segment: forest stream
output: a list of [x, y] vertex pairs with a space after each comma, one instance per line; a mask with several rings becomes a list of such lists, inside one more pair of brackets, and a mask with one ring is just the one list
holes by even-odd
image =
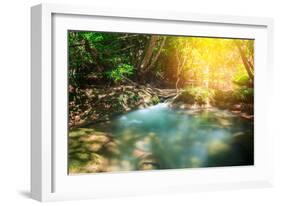
[[[80, 173], [89, 172], [122, 171], [154, 169], [188, 168], [197, 167], [231, 166], [240, 165], [253, 165], [253, 122], [235, 115], [226, 110], [218, 109], [214, 107], [202, 109], [198, 108], [190, 109], [178, 109], [169, 107], [169, 103], [159, 103], [159, 104], [120, 115], [115, 117], [108, 121], [87, 126], [88, 127], [74, 130], [71, 135], [74, 137], [70, 143], [70, 154], [76, 149], [71, 145], [75, 145], [75, 141], [79, 141], [80, 148], [81, 150], [81, 143], [88, 144], [83, 148], [93, 148], [83, 152], [85, 163]], [[95, 150], [95, 158], [88, 157], [86, 156]], [[81, 162], [81, 157], [77, 156], [77, 161]]]
[[233, 166], [254, 165], [254, 92], [255, 72], [254, 39], [244, 39], [201, 36], [190, 36], [90, 31], [81, 31], [69, 30], [68, 36], [68, 174], [129, 171]]

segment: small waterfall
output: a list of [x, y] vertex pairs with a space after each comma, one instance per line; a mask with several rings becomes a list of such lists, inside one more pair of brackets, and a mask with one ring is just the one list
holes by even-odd
[[164, 102], [156, 104], [156, 105], [151, 106], [147, 108], [148, 110], [155, 109], [165, 108], [168, 107], [169, 103], [164, 101]]
[[174, 96], [168, 98], [164, 100], [164, 103], [170, 104], [174, 102], [173, 101], [179, 96], [179, 93]]

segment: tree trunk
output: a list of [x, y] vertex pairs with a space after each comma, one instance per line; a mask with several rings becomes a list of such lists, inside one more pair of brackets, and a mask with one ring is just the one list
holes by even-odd
[[148, 65], [150, 61], [153, 54], [153, 49], [154, 49], [158, 39], [158, 36], [156, 36], [152, 35], [150, 39], [147, 47], [145, 51], [143, 59], [141, 63], [140, 68], [141, 71], [145, 69]]
[[85, 40], [85, 50], [90, 54], [92, 59], [96, 66], [98, 71], [101, 72], [104, 70], [103, 66], [100, 64], [98, 55], [98, 51], [94, 48], [91, 47], [89, 41], [87, 40]]
[[[182, 54], [180, 58], [178, 53], [178, 51], [176, 55], [178, 61], [177, 76], [176, 85], [175, 85], [177, 93], [179, 92], [178, 85], [179, 81], [180, 82], [182, 74], [183, 74], [184, 67], [186, 63], [187, 57], [187, 55], [183, 55]], [[186, 49], [188, 45], [187, 44], [186, 42], [185, 49]], [[180, 59], [182, 59], [182, 55], [183, 57], [183, 61]]]
[[144, 73], [146, 73], [148, 71], [154, 66], [158, 59], [161, 53], [163, 47], [164, 47], [166, 39], [166, 37], [163, 37], [160, 47], [157, 52], [157, 53], [153, 59], [151, 61], [150, 65], [145, 68]]
[[241, 45], [239, 44], [241, 43], [236, 42], [236, 45], [238, 49], [242, 60], [244, 65], [249, 77], [252, 80], [250, 81], [254, 81], [254, 76], [251, 70], [251, 65], [250, 65], [246, 56], [242, 49]]
[[178, 84], [180, 80], [179, 76], [176, 81], [176, 86], [175, 84], [176, 89], [176, 93], [180, 92], [179, 91], [178, 86]]

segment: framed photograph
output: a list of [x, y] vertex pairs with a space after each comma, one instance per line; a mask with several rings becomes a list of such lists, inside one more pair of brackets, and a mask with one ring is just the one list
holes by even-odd
[[273, 182], [272, 149], [273, 134], [269, 129], [271, 98], [269, 91], [272, 86], [273, 68], [272, 52], [273, 38], [272, 33], [273, 21], [268, 18], [203, 15], [183, 13], [168, 13], [141, 11], [132, 11], [47, 4], [42, 4], [31, 8], [32, 72], [32, 110], [31, 193], [33, 198], [42, 201], [89, 198], [158, 193], [167, 193], [271, 186]]

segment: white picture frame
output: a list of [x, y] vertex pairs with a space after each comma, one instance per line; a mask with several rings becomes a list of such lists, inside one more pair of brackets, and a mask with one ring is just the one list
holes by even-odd
[[[255, 187], [267, 187], [273, 185], [273, 134], [269, 129], [269, 118], [271, 114], [269, 109], [272, 103], [269, 91], [273, 85], [271, 80], [273, 76], [273, 20], [268, 18], [192, 14], [186, 13], [165, 13], [148, 11], [118, 10], [107, 8], [93, 8], [89, 7], [51, 4], [41, 4], [31, 8], [31, 57], [31, 77], [32, 81], [31, 90], [32, 97], [31, 102], [32, 113], [31, 118], [31, 197], [37, 200], [42, 201], [64, 200], [141, 194], [198, 191], [202, 191], [218, 189], [231, 189]], [[102, 31], [111, 31], [149, 33], [207, 36], [236, 37], [256, 38], [255, 53], [255, 161], [254, 166], [216, 168], [181, 169], [157, 171], [112, 173], [74, 176], [69, 176], [66, 169], [67, 161], [67, 137], [66, 133], [67, 127], [67, 91], [66, 86], [67, 80], [66, 76], [67, 60], [66, 33], [68, 29]]]

